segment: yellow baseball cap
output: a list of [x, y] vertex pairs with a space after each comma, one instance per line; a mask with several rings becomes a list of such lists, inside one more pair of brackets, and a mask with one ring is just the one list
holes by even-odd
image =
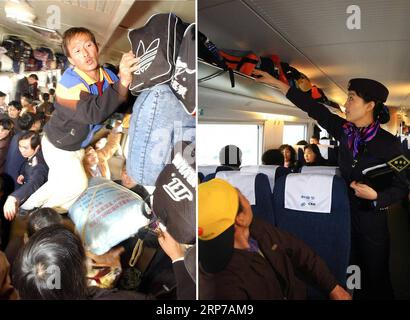
[[215, 273], [223, 270], [230, 261], [234, 247], [234, 225], [239, 206], [239, 200], [238, 191], [227, 182], [221, 179], [215, 178], [198, 186], [198, 227], [199, 249], [199, 259], [201, 266], [206, 272]]

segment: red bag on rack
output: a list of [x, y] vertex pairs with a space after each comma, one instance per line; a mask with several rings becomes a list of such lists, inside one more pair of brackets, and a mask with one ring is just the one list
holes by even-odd
[[226, 52], [222, 50], [219, 50], [219, 54], [224, 60], [226, 64], [230, 69], [238, 71], [246, 75], [251, 75], [257, 65], [259, 61], [259, 57], [256, 54], [252, 53], [248, 53], [242, 56], [238, 55], [234, 55]]

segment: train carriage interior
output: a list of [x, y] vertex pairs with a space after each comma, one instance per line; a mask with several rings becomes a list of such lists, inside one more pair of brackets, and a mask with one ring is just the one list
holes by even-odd
[[[355, 8], [350, 8], [350, 1], [327, 1], [214, 0], [198, 2], [198, 29], [213, 46], [229, 55], [227, 59], [234, 57], [247, 58], [245, 64], [256, 57], [266, 57], [274, 62], [274, 71], [280, 80], [289, 64], [303, 74], [297, 81], [298, 89], [303, 89], [308, 77], [312, 94], [316, 87], [322, 89], [326, 99], [322, 101], [331, 112], [344, 118], [347, 85], [350, 79], [359, 77], [381, 80], [388, 88], [390, 93], [386, 104], [390, 113], [390, 122], [381, 126], [398, 138], [403, 145], [409, 138], [410, 112], [410, 70], [407, 57], [410, 49], [407, 30], [410, 26], [406, 18], [410, 11], [410, 6], [406, 1], [386, 2], [357, 1]], [[254, 191], [249, 191], [240, 173], [244, 171], [253, 172], [254, 176], [270, 171], [268, 178], [273, 180], [273, 207], [269, 220], [278, 226], [296, 233], [316, 249], [321, 247], [320, 239], [311, 239], [310, 232], [323, 223], [317, 216], [308, 217], [307, 213], [297, 221], [287, 217], [287, 209], [283, 207], [284, 178], [278, 175], [277, 168], [283, 168], [283, 164], [275, 167], [276, 172], [265, 165], [262, 156], [268, 149], [276, 149], [285, 144], [294, 147], [298, 161], [304, 162], [302, 139], [309, 143], [312, 136], [319, 138], [319, 150], [327, 162], [326, 167], [303, 167], [295, 172], [304, 172], [304, 168], [320, 174], [332, 174], [338, 180], [337, 156], [338, 144], [313, 118], [298, 108], [277, 89], [255, 81], [250, 73], [237, 64], [232, 65], [233, 72], [228, 71], [199, 52], [198, 67], [198, 142], [197, 157], [199, 180], [205, 182], [217, 177], [225, 179], [252, 197], [258, 188], [257, 177], [247, 183], [256, 185]], [[390, 246], [390, 272], [396, 298], [407, 300], [410, 296], [410, 227], [408, 198], [391, 206], [388, 218], [391, 239]], [[242, 152], [242, 161], [240, 171], [236, 176], [223, 166], [220, 157], [220, 149], [228, 145], [236, 145]], [[255, 215], [263, 204], [256, 194], [252, 207]], [[349, 18], [359, 10], [360, 17], [352, 22], [361, 24], [349, 28]], [[334, 262], [338, 257], [335, 251], [325, 258]], [[344, 224], [335, 214], [334, 223]], [[251, 67], [261, 68], [261, 59]], [[403, 151], [409, 156], [408, 143]], [[314, 184], [303, 188], [321, 188]], [[336, 228], [342, 238], [347, 235]], [[322, 241], [330, 241], [324, 233]], [[295, 79], [285, 78], [289, 83]]]

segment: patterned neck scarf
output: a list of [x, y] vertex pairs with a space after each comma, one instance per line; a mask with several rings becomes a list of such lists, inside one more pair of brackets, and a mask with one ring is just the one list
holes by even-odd
[[359, 151], [360, 146], [366, 142], [370, 141], [374, 138], [380, 128], [380, 124], [377, 120], [367, 127], [361, 128], [357, 128], [354, 124], [350, 122], [346, 122], [343, 126], [344, 133], [348, 136], [348, 145], [349, 149], [353, 151], [353, 157], [356, 158]]

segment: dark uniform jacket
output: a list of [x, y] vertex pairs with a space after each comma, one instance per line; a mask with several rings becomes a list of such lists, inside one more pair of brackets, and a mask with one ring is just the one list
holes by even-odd
[[275, 299], [306, 299], [306, 283], [313, 285], [328, 295], [337, 285], [336, 279], [330, 272], [324, 261], [305, 244], [290, 234], [280, 230], [262, 220], [254, 218], [250, 230], [251, 237], [257, 241], [262, 254], [245, 250], [234, 249], [233, 255], [227, 267], [222, 271], [212, 276], [202, 274], [200, 281], [201, 299], [256, 300]]
[[385, 163], [402, 154], [401, 145], [395, 137], [380, 127], [376, 135], [372, 140], [367, 142], [359, 153], [355, 162], [352, 151], [348, 147], [348, 138], [341, 127], [348, 121], [332, 113], [323, 105], [312, 99], [304, 93], [295, 88], [290, 88], [287, 94], [288, 99], [314, 119], [334, 137], [340, 144], [338, 155], [338, 163], [343, 177], [348, 184], [353, 181], [362, 182], [367, 184], [378, 192], [378, 197], [375, 205], [372, 201], [357, 198], [354, 194], [351, 188], [348, 188], [352, 210], [382, 210], [394, 203], [405, 198], [409, 192], [407, 180], [404, 173], [398, 174], [387, 175], [376, 185], [372, 185], [365, 180], [362, 171], [367, 168]]
[[26, 200], [38, 189], [47, 181], [48, 175], [48, 167], [43, 157], [41, 150], [39, 150], [33, 157], [25, 161], [21, 170], [20, 174], [24, 176], [24, 184], [10, 195], [18, 199], [20, 204]]

